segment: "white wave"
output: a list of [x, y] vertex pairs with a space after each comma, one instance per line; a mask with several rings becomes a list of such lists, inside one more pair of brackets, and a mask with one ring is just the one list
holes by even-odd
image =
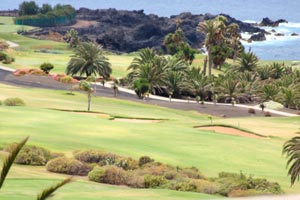
[[295, 28], [300, 28], [300, 23], [290, 22], [287, 23], [280, 23], [278, 27]]
[[242, 22], [253, 24], [259, 23], [257, 21], [249, 20], [245, 20]]

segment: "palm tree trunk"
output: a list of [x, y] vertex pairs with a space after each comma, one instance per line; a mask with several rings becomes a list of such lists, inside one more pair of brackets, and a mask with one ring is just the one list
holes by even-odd
[[206, 74], [207, 68], [207, 64], [208, 60], [207, 59], [207, 55], [204, 60], [203, 73], [205, 76]]
[[212, 55], [209, 49], [208, 54], [208, 65], [209, 63], [208, 70], [208, 75], [211, 76], [212, 72]]
[[90, 111], [91, 97], [91, 93], [88, 93], [88, 111]]

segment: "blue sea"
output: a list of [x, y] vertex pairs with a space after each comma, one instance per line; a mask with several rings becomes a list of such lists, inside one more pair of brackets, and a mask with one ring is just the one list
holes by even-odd
[[[139, 10], [143, 9], [147, 14], [152, 13], [161, 16], [169, 16], [178, 14], [182, 12], [191, 12], [195, 14], [209, 13], [214, 14], [224, 13], [243, 21], [260, 22], [263, 17], [268, 17], [273, 20], [281, 19], [285, 19], [289, 21], [289, 23], [283, 24], [275, 28], [276, 32], [285, 34], [282, 36], [271, 35], [267, 36], [267, 40], [262, 42], [244, 43], [246, 48], [250, 48], [263, 60], [300, 60], [300, 36], [290, 36], [293, 33], [297, 33], [300, 35], [300, 14], [299, 10], [300, 6], [300, 0], [208, 0], [152, 0], [71, 0], [36, 0], [37, 4], [48, 3], [53, 5], [58, 3], [63, 4], [70, 4], [77, 8], [83, 7], [92, 8], [90, 9], [112, 8], [128, 10]], [[24, 0], [1, 0], [1, 4], [0, 9], [15, 9]], [[246, 33], [242, 36], [249, 37]], [[270, 31], [273, 28], [265, 28]]]

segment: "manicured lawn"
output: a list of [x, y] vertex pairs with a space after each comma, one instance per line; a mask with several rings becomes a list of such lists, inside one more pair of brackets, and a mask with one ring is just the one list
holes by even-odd
[[[209, 123], [207, 117], [191, 112], [181, 111], [140, 104], [127, 101], [97, 97], [92, 99], [92, 110], [120, 116], [158, 118], [170, 119], [159, 123], [147, 124], [138, 124], [127, 122], [117, 122], [93, 115], [84, 115], [46, 109], [48, 108], [79, 109], [84, 110], [86, 106], [86, 95], [78, 93], [74, 96], [66, 95], [64, 91], [57, 91], [22, 88], [0, 85], [0, 99], [15, 96], [22, 97], [27, 102], [27, 107], [11, 107], [1, 106], [0, 135], [0, 146], [4, 146], [11, 142], [17, 141], [30, 134], [29, 143], [48, 148], [53, 151], [63, 152], [70, 156], [74, 150], [83, 149], [100, 149], [137, 158], [143, 155], [148, 155], [159, 161], [177, 166], [197, 166], [206, 176], [216, 176], [220, 171], [241, 172], [258, 177], [263, 177], [280, 183], [286, 192], [300, 192], [298, 183], [294, 188], [289, 188], [289, 179], [286, 175], [285, 160], [281, 155], [281, 150], [284, 139], [277, 138], [271, 139], [255, 139], [212, 133], [214, 132], [197, 130], [192, 127], [198, 124]], [[295, 118], [270, 118], [267, 122], [267, 127], [277, 124], [295, 123]], [[256, 123], [263, 120], [255, 117], [244, 119], [232, 119], [232, 121], [252, 121]], [[23, 168], [19, 167], [12, 172], [12, 177], [19, 177]], [[243, 127], [256, 132], [261, 133], [249, 125]], [[219, 122], [226, 123], [231, 119], [215, 119]], [[34, 168], [27, 168], [27, 173], [34, 173]], [[278, 131], [284, 130], [286, 126], [282, 126]], [[38, 177], [33, 175], [27, 175], [31, 177]], [[170, 194], [169, 191], [162, 191]], [[23, 188], [21, 192], [27, 190]], [[158, 196], [161, 194], [155, 192]]]
[[13, 21], [13, 18], [11, 17], [6, 17], [0, 16], [0, 32], [5, 33], [14, 33], [20, 30], [29, 30], [35, 28], [33, 27], [27, 26], [15, 25]]

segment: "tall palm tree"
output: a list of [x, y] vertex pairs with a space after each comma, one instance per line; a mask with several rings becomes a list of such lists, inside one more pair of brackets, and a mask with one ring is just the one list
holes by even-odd
[[298, 136], [292, 138], [286, 142], [285, 143], [283, 147], [283, 154], [286, 155], [287, 159], [288, 174], [289, 175], [291, 176], [291, 185], [295, 185], [294, 184], [298, 178], [299, 180], [300, 170], [300, 137]]
[[198, 31], [204, 33], [206, 37], [205, 36], [205, 40], [204, 44], [207, 50], [208, 58], [208, 73], [209, 77], [211, 75], [212, 65], [213, 65], [212, 58], [212, 48], [215, 41], [216, 35], [218, 31], [218, 28], [216, 24], [213, 20], [206, 20], [206, 21], [199, 23], [199, 24], [197, 28]]
[[112, 72], [112, 70], [108, 61], [108, 60], [104, 55], [104, 53], [102, 47], [98, 45], [92, 43], [88, 43], [84, 42], [86, 43], [81, 43], [78, 47], [74, 49], [74, 53], [75, 53], [72, 57], [67, 66], [66, 73], [69, 75], [74, 75], [79, 74], [81, 77], [84, 73], [87, 77], [93, 75], [97, 75], [97, 74], [103, 77], [104, 78], [108, 78]]

